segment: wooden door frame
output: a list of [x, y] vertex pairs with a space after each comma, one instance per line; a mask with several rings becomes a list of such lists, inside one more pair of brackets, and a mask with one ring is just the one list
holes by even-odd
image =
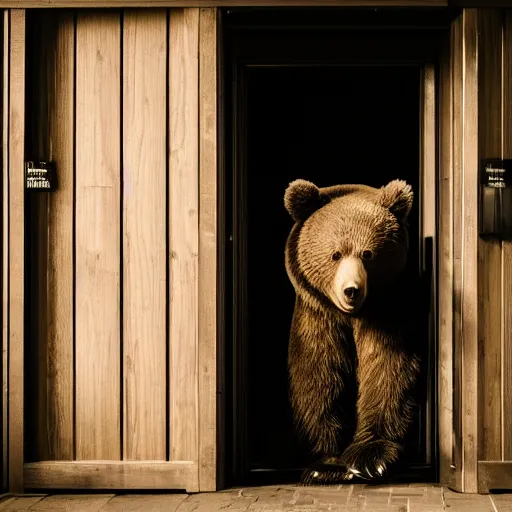
[[[233, 282], [228, 282], [226, 289], [233, 288], [236, 298], [233, 313], [233, 332], [227, 334], [233, 336], [233, 369], [231, 384], [234, 398], [233, 415], [230, 419], [231, 437], [234, 441], [232, 464], [233, 479], [236, 484], [246, 484], [249, 473], [248, 469], [246, 407], [245, 391], [247, 387], [247, 348], [244, 339], [246, 327], [246, 280], [243, 260], [247, 250], [244, 223], [246, 204], [244, 199], [246, 184], [244, 140], [246, 127], [244, 114], [236, 111], [243, 109], [246, 77], [249, 67], [289, 65], [287, 61], [293, 53], [295, 66], [315, 66], [321, 63], [312, 61], [312, 53], [307, 51], [301, 56], [300, 42], [290, 38], [281, 49], [276, 43], [279, 38], [270, 31], [263, 44], [274, 50], [265, 52], [266, 58], [261, 58], [261, 45], [251, 46], [249, 40], [237, 45], [233, 55], [226, 57], [226, 78], [232, 90], [225, 96], [233, 99], [232, 114], [228, 120], [232, 127], [225, 132], [228, 139], [233, 132], [233, 143], [228, 145], [228, 155], [232, 160], [227, 164], [232, 170], [232, 182], [228, 181], [228, 186], [233, 187], [233, 207], [234, 217], [232, 227], [233, 239], [227, 245], [234, 244], [233, 253], [227, 255], [227, 260], [233, 267]], [[417, 47], [394, 41], [376, 57], [375, 45], [361, 46], [355, 60], [353, 54], [326, 50], [332, 65], [352, 65], [356, 59], [368, 65], [387, 63], [394, 66], [399, 62], [424, 66], [422, 77], [423, 114], [421, 118], [420, 176], [422, 187], [419, 197], [422, 220], [420, 235], [424, 241], [419, 253], [424, 255], [422, 271], [431, 272], [432, 309], [437, 310], [437, 290], [440, 285], [436, 261], [439, 256], [436, 248], [438, 232], [437, 222], [438, 160], [436, 155], [437, 141], [437, 68], [434, 64], [436, 57], [429, 42], [422, 44], [419, 40]], [[438, 460], [437, 438], [447, 434], [439, 424], [441, 431], [438, 435], [437, 407], [431, 407], [432, 446], [427, 449], [427, 455], [432, 457], [433, 480], [439, 480], [438, 465], [446, 465], [446, 461]], [[434, 387], [428, 391], [431, 400], [435, 403], [438, 392], [437, 375], [433, 377]], [[437, 313], [433, 314], [430, 324], [433, 339], [437, 337]], [[438, 348], [432, 347], [433, 351], [430, 356], [434, 362], [437, 358]], [[310, 48], [314, 46], [309, 38], [304, 38]], [[332, 44], [337, 48], [345, 48], [343, 44]], [[430, 270], [428, 253], [433, 258]], [[289, 474], [283, 474], [281, 478], [289, 478]]]

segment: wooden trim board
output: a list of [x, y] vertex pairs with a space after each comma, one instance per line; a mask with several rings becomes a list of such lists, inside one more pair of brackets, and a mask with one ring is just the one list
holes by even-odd
[[168, 490], [184, 489], [188, 492], [197, 492], [197, 475], [198, 467], [197, 463], [188, 462], [134, 461], [47, 461], [45, 462], [28, 463], [24, 465], [25, 489], [141, 489], [155, 489]]
[[512, 490], [512, 461], [478, 461], [478, 493], [483, 494], [487, 494], [492, 490]]
[[23, 491], [23, 409], [24, 381], [23, 376], [24, 362], [24, 191], [25, 90], [25, 10], [13, 10], [8, 14], [6, 28], [9, 32], [9, 46], [7, 50], [8, 66], [8, 83], [4, 85], [8, 90], [7, 120], [8, 124], [8, 152], [7, 167], [8, 179], [7, 186], [8, 220], [8, 230], [6, 234], [8, 241], [8, 284], [8, 327], [7, 336], [8, 366], [8, 465], [9, 491], [14, 492]]
[[253, 6], [257, 7], [274, 6], [286, 7], [307, 6], [317, 7], [324, 6], [340, 7], [367, 6], [381, 7], [385, 6], [408, 7], [448, 7], [448, 0], [0, 0], [0, 8], [39, 8], [104, 8], [143, 7], [147, 8], [162, 7], [180, 8], [185, 7], [232, 7]]

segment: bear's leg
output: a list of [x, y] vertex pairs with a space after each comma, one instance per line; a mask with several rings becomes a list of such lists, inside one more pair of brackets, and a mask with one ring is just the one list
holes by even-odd
[[355, 407], [351, 406], [356, 400], [355, 348], [345, 337], [344, 330], [331, 319], [312, 311], [298, 299], [296, 305], [291, 331], [288, 358], [290, 385], [290, 398], [295, 422], [298, 430], [308, 441], [314, 454], [321, 460], [306, 470], [301, 481], [305, 483], [325, 484], [344, 480], [343, 475], [335, 475], [330, 471], [323, 471], [320, 466], [329, 462], [331, 470], [335, 467], [329, 461], [334, 457], [339, 457], [353, 437], [355, 426]]
[[401, 443], [411, 421], [413, 400], [412, 396], [413, 389], [419, 370], [419, 364], [415, 355], [407, 351], [402, 339], [396, 330], [362, 321], [354, 330], [358, 362], [358, 374], [359, 394], [357, 404], [357, 427], [353, 442], [344, 452], [341, 459], [358, 476], [369, 478], [382, 476], [390, 466], [397, 461], [402, 447]]

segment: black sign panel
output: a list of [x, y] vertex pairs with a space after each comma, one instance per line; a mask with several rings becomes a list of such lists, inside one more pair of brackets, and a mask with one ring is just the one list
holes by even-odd
[[479, 232], [482, 237], [497, 237], [501, 239], [512, 239], [512, 159], [486, 159], [481, 162], [480, 182], [479, 217]]
[[55, 162], [38, 162], [30, 161], [25, 163], [25, 173], [26, 189], [32, 191], [46, 192], [55, 190], [56, 186], [56, 181]]

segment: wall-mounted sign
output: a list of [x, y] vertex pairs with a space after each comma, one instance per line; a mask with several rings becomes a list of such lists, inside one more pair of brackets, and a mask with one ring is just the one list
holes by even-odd
[[479, 221], [479, 232], [482, 237], [497, 237], [501, 239], [512, 239], [512, 159], [486, 159], [481, 161], [480, 178]]
[[25, 181], [27, 190], [44, 192], [53, 191], [56, 187], [56, 179], [55, 162], [43, 162], [29, 161], [25, 163]]

